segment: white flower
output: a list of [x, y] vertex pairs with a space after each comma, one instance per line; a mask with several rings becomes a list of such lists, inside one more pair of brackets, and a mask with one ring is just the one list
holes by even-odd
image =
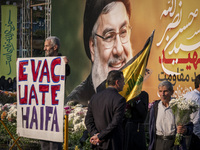
[[174, 99], [171, 100], [169, 104], [175, 116], [177, 124], [178, 123], [185, 124], [189, 122], [190, 120], [190, 119], [189, 115], [194, 112], [198, 110], [199, 107], [196, 101], [192, 100], [186, 100], [185, 98], [181, 97], [180, 98]]
[[73, 120], [73, 123], [74, 125], [77, 124], [81, 122], [81, 117], [79, 116], [75, 116]]
[[76, 131], [80, 130], [81, 126], [82, 127], [86, 129], [85, 124], [82, 122], [79, 123], [74, 126], [74, 131]]
[[74, 118], [74, 114], [73, 113], [69, 113], [71, 114], [68, 114], [68, 120], [70, 121]]
[[85, 124], [84, 122], [87, 111], [87, 108], [83, 107], [83, 106], [79, 104], [77, 105], [73, 107], [72, 106], [72, 110], [68, 115], [68, 121], [72, 121], [73, 125], [73, 130], [75, 131], [81, 128], [82, 127], [84, 127], [86, 130]]

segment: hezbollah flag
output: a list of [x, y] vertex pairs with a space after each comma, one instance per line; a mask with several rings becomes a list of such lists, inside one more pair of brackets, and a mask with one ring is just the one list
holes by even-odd
[[123, 89], [124, 90], [119, 93], [125, 98], [127, 102], [140, 94], [142, 89], [143, 81], [147, 64], [149, 56], [152, 43], [154, 34], [154, 30], [151, 36], [150, 36], [145, 44], [144, 48], [135, 56], [124, 66], [121, 69], [124, 75], [125, 81], [125, 85]]

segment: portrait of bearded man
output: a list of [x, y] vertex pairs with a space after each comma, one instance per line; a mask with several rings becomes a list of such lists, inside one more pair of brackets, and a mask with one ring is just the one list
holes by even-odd
[[83, 105], [87, 106], [90, 99], [93, 94], [97, 92], [97, 89], [102, 82], [105, 81], [109, 71], [114, 70], [118, 70], [122, 68], [133, 56], [133, 51], [130, 39], [131, 33], [130, 19], [131, 15], [131, 7], [130, 0], [87, 0], [85, 5], [83, 34], [85, 51], [92, 64], [91, 72], [85, 81], [84, 81], [79, 85], [69, 94], [65, 100], [65, 104], [69, 101], [74, 101]]

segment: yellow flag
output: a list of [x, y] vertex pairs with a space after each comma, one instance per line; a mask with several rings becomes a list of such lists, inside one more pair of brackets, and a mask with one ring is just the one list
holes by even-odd
[[152, 43], [154, 34], [154, 30], [152, 34], [150, 37], [149, 37], [143, 49], [134, 57], [122, 68], [121, 69], [124, 75], [125, 81], [125, 85], [123, 89], [124, 90], [119, 93], [125, 98], [127, 102], [140, 94], [142, 89], [143, 81], [148, 60]]

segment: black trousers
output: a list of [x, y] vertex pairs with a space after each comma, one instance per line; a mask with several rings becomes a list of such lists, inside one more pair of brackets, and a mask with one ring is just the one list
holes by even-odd
[[156, 143], [155, 150], [175, 150], [174, 143], [174, 139], [170, 140], [165, 140], [157, 138], [156, 139]]
[[189, 150], [199, 150], [200, 148], [200, 139], [198, 138], [199, 137], [194, 134], [192, 134], [190, 145], [190, 146]]
[[62, 143], [57, 142], [45, 141], [41, 140], [40, 142], [41, 146], [41, 150], [62, 150], [63, 148], [62, 147]]
[[124, 146], [124, 150], [145, 150], [147, 149], [146, 145], [146, 141], [144, 125], [140, 123], [136, 123], [132, 121], [128, 121], [125, 126], [125, 131]]

